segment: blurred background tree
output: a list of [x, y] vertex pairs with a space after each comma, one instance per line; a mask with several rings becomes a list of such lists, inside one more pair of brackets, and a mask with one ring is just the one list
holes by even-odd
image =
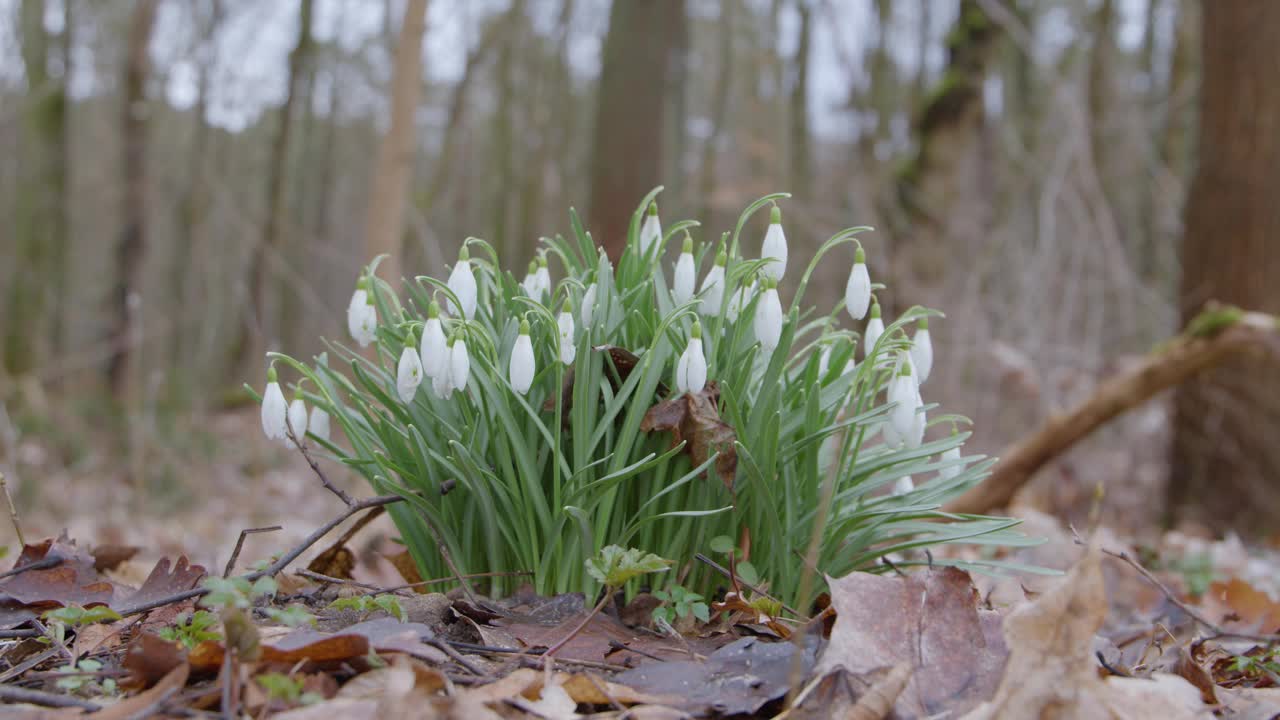
[[[390, 0], [189, 0], [0, 0], [0, 156], [13, 160], [0, 164], [0, 468], [19, 479], [78, 468], [115, 476], [179, 477], [185, 461], [174, 444], [199, 435], [210, 419], [236, 411], [239, 383], [261, 381], [262, 350], [284, 346], [298, 356], [322, 350], [318, 337], [344, 338], [343, 312], [359, 268], [373, 252], [391, 251], [388, 279], [443, 270], [468, 234], [488, 239], [519, 278], [540, 236], [567, 231], [566, 208], [576, 206], [599, 242], [614, 247], [636, 202], [658, 183], [663, 218], [695, 217], [704, 223], [695, 240], [713, 243], [749, 200], [776, 189], [796, 193], [784, 206], [793, 253], [807, 257], [835, 228], [873, 224], [867, 252], [889, 309], [920, 300], [949, 312], [933, 329], [940, 360], [925, 393], [978, 421], [973, 450], [995, 452], [1038, 420], [1074, 403], [1168, 335], [1210, 297], [1276, 311], [1276, 168], [1272, 47], [1280, 17], [1269, 0], [1206, 2], [1191, 0]], [[1264, 441], [1280, 430], [1275, 365], [1245, 364], [1180, 392], [1173, 506], [1200, 504], [1206, 479], [1239, 478], [1239, 502], [1268, 513], [1280, 462]], [[1054, 464], [1025, 492], [1040, 505], [1083, 516], [1096, 479], [1108, 483], [1108, 511], [1133, 522], [1164, 517], [1172, 404], [1164, 400], [1118, 422]], [[848, 271], [847, 258], [817, 268], [812, 299], [835, 304]], [[52, 444], [38, 461], [20, 451], [24, 436]], [[752, 226], [744, 247], [755, 254], [763, 228]], [[1197, 171], [1184, 237], [1186, 188]], [[1229, 389], [1231, 378], [1249, 378], [1249, 393]]]

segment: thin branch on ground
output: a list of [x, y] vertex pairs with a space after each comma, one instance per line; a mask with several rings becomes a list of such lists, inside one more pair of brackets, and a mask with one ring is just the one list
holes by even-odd
[[74, 707], [94, 711], [102, 709], [101, 705], [72, 696], [16, 687], [8, 685], [0, 685], [0, 699], [6, 703], [27, 703], [46, 707], [69, 708]]
[[52, 568], [61, 564], [64, 560], [59, 557], [46, 557], [11, 569], [0, 573], [0, 579], [2, 579], [29, 571]]
[[[784, 603], [779, 599], [760, 588], [744, 582], [740, 576], [735, 579], [739, 585], [771, 601], [776, 602], [785, 610], [801, 621], [806, 621], [807, 617], [802, 613]], [[702, 553], [696, 553], [694, 557], [728, 579], [734, 580], [734, 574]]]
[[28, 621], [32, 627], [66, 658], [71, 663], [75, 663], [75, 656], [67, 646], [55, 636], [53, 632], [37, 618], [32, 618]]
[[544, 665], [549, 665], [554, 655], [585, 629], [589, 623], [613, 598], [617, 592], [617, 588], [609, 588], [600, 601], [575, 628], [564, 637], [546, 650], [542, 655]]
[[415, 506], [415, 509], [427, 525], [428, 529], [432, 536], [443, 559], [468, 599], [475, 605], [484, 607], [474, 592], [466, 577], [459, 569], [453, 560], [452, 555], [445, 543], [441, 534], [433, 519], [425, 512]]
[[309, 452], [305, 444], [299, 441], [290, 426], [286, 423], [287, 436], [302, 455], [325, 488], [337, 496], [345, 505], [350, 506], [356, 502], [349, 494], [331, 483]]
[[252, 528], [242, 530], [235, 545], [232, 553], [224, 569], [223, 577], [229, 577], [242, 550], [247, 535], [252, 534], [271, 532], [282, 530], [282, 526], [277, 525], [268, 527]]
[[371, 593], [382, 594], [387, 594], [391, 592], [370, 584], [364, 583], [348, 578], [339, 578], [327, 575], [306, 569], [295, 570], [296, 575], [310, 579], [325, 584], [346, 585], [366, 590]]
[[9, 492], [6, 479], [4, 473], [0, 471], [0, 491], [2, 491], [7, 503], [8, 513], [16, 534], [20, 547], [25, 547], [26, 544], [24, 539], [15, 505]]
[[[457, 578], [450, 577], [446, 578], [439, 578], [400, 585], [387, 588], [379, 588], [377, 592], [390, 592], [453, 582], [457, 582]], [[499, 572], [472, 573], [460, 576], [466, 580], [489, 578], [533, 576], [533, 571], [505, 571]]]

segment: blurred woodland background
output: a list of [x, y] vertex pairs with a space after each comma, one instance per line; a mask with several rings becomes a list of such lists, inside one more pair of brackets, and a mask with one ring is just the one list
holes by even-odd
[[[66, 523], [79, 514], [180, 505], [233, 476], [261, 503], [282, 457], [246, 452], [258, 435], [237, 388], [262, 382], [264, 349], [319, 352], [321, 336], [343, 337], [345, 308], [361, 265], [378, 252], [393, 253], [382, 277], [443, 272], [468, 234], [490, 240], [519, 278], [540, 236], [568, 231], [567, 208], [578, 207], [597, 240], [615, 247], [636, 202], [660, 183], [663, 220], [696, 217], [712, 242], [753, 198], [778, 189], [794, 193], [784, 206], [792, 256], [806, 258], [836, 229], [859, 223], [878, 228], [866, 241], [872, 276], [888, 284], [888, 314], [920, 302], [948, 313], [932, 327], [939, 356], [926, 398], [976, 420], [971, 450], [994, 453], [1136, 361], [1212, 299], [1280, 312], [1280, 4], [1266, 0], [819, 0], [0, 0], [0, 468], [17, 488], [21, 509]], [[1272, 534], [1280, 507], [1280, 370], [1274, 362], [1245, 358], [1113, 423], [1049, 468], [1026, 492], [1040, 505], [1079, 519], [1102, 481], [1109, 518], [1131, 525], [1186, 521]], [[839, 301], [849, 266], [825, 262], [808, 297], [826, 308]]]

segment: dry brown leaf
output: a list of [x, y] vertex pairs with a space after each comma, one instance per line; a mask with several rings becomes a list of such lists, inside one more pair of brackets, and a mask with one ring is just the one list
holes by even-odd
[[60, 564], [49, 568], [28, 570], [0, 581], [0, 629], [11, 629], [46, 610], [73, 604], [83, 606], [101, 605], [111, 603], [115, 586], [100, 578], [94, 567], [94, 558], [76, 546], [75, 542], [63, 536], [56, 539], [47, 539], [40, 543], [26, 545], [13, 565], [14, 569], [47, 558], [61, 559]]
[[732, 489], [737, 468], [737, 457], [735, 447], [736, 433], [732, 427], [721, 420], [718, 409], [719, 389], [713, 380], [700, 393], [686, 393], [655, 404], [645, 414], [640, 426], [641, 432], [671, 431], [674, 443], [687, 442], [684, 451], [696, 466], [706, 462], [714, 453], [719, 452], [715, 465], [717, 475], [727, 488]]
[[405, 669], [410, 672], [414, 681], [414, 688], [428, 694], [436, 694], [451, 687], [450, 682], [440, 671], [410, 657], [402, 655], [393, 655], [390, 666], [373, 670], [358, 675], [345, 684], [338, 693], [337, 697], [347, 699], [378, 699], [389, 682], [403, 682], [404, 675], [400, 674], [394, 678], [390, 677], [392, 673], [402, 673]]
[[[432, 636], [433, 632], [430, 627], [415, 623], [401, 623], [393, 619], [383, 618], [353, 625], [337, 633], [326, 633], [304, 628], [291, 630], [281, 637], [272, 638], [274, 628], [262, 628], [260, 661], [268, 663], [294, 664], [304, 660], [320, 664], [336, 663], [366, 656], [371, 649], [381, 652], [400, 652], [434, 662], [445, 662], [448, 657], [434, 647], [422, 642], [420, 638]], [[213, 671], [222, 665], [224, 649], [222, 643], [215, 641], [205, 641], [192, 650], [189, 660], [193, 668], [202, 671]]]
[[638, 691], [630, 687], [585, 674], [574, 674], [564, 679], [562, 685], [566, 692], [578, 703], [598, 705], [606, 705], [616, 702], [627, 706], [641, 704], [666, 704], [672, 702], [672, 698]]
[[187, 653], [180, 644], [165, 640], [150, 632], [145, 632], [137, 635], [129, 645], [122, 661], [122, 666], [132, 674], [123, 685], [134, 688], [146, 687], [158, 682], [176, 667], [186, 664]]
[[1257, 589], [1243, 579], [1234, 578], [1226, 582], [1213, 582], [1201, 601], [1209, 618], [1228, 625], [1233, 631], [1270, 633], [1280, 630], [1280, 603], [1273, 600], [1267, 593]]
[[137, 717], [148, 717], [156, 715], [155, 710], [159, 705], [185, 687], [191, 668], [184, 663], [174, 668], [149, 690], [111, 705], [91, 714], [83, 711], [78, 715], [70, 715], [71, 717], [90, 716], [95, 720], [126, 720]]
[[906, 689], [899, 697], [894, 709], [901, 718], [923, 717], [945, 712], [959, 714], [990, 698], [997, 687], [1007, 654], [999, 629], [998, 614], [977, 608], [975, 592], [967, 572], [954, 568], [937, 568], [905, 576], [883, 576], [858, 572], [828, 582], [837, 616], [829, 644], [820, 661], [819, 671], [830, 671], [841, 666], [855, 675], [864, 675], [881, 668], [892, 668], [904, 663], [915, 670]]
[[[406, 549], [398, 553], [386, 557], [400, 574], [406, 584], [417, 584], [423, 581], [418, 570], [416, 563], [413, 559], [409, 551]], [[420, 586], [416, 588], [416, 592], [423, 593], [432, 592], [425, 586]]]
[[102, 572], [115, 570], [123, 563], [133, 558], [142, 549], [137, 546], [106, 544], [101, 544], [93, 547], [91, 553], [95, 562], [95, 570]]

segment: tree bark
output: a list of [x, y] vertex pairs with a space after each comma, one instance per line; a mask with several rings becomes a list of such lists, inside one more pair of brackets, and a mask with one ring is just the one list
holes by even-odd
[[[1182, 248], [1181, 312], [1184, 318], [1193, 316], [1209, 298], [1266, 312], [1280, 312], [1280, 250], [1280, 95], [1273, 80], [1280, 71], [1280, 4], [1269, 0], [1214, 1], [1203, 3], [1202, 43], [1203, 75], [1200, 100], [1199, 163], [1189, 194]], [[1274, 532], [1280, 509], [1280, 443], [1280, 363], [1273, 358], [1238, 358], [1180, 388], [1176, 397], [1169, 501], [1176, 518], [1198, 521], [1216, 529], [1234, 528], [1244, 533]]]
[[137, 350], [141, 340], [139, 323], [142, 306], [141, 269], [146, 250], [147, 172], [148, 115], [146, 85], [150, 69], [149, 49], [158, 0], [138, 0], [133, 10], [128, 41], [121, 111], [122, 147], [122, 226], [115, 253], [115, 287], [112, 293], [112, 320], [110, 324], [110, 353], [108, 363], [108, 378], [113, 393], [119, 399], [125, 399], [137, 381]]
[[401, 275], [400, 267], [407, 188], [412, 168], [415, 148], [415, 115], [422, 82], [422, 40], [425, 29], [426, 0], [408, 0], [395, 52], [389, 129], [382, 139], [371, 185], [369, 210], [365, 226], [366, 256], [371, 259], [380, 254], [390, 255], [380, 267], [384, 278], [394, 283]]
[[812, 169], [807, 107], [809, 96], [808, 92], [812, 10], [808, 0], [800, 0], [797, 4], [800, 20], [793, 78], [790, 90], [790, 172], [789, 190], [804, 203], [812, 203], [810, 178]]
[[648, 191], [660, 183], [663, 140], [663, 113], [667, 71], [679, 16], [685, 12], [685, 0], [663, 0], [652, 2], [614, 2], [611, 7], [609, 28], [603, 48], [603, 64], [598, 86], [598, 103], [594, 130], [589, 226], [597, 242], [616, 260], [626, 243], [627, 228], [636, 205]]
[[718, 66], [711, 108], [711, 130], [703, 144], [700, 171], [701, 175], [699, 189], [702, 205], [700, 218], [709, 227], [718, 227], [714, 215], [714, 199], [717, 176], [717, 159], [720, 139], [726, 125], [733, 81], [736, 3], [725, 3], [721, 8]]

